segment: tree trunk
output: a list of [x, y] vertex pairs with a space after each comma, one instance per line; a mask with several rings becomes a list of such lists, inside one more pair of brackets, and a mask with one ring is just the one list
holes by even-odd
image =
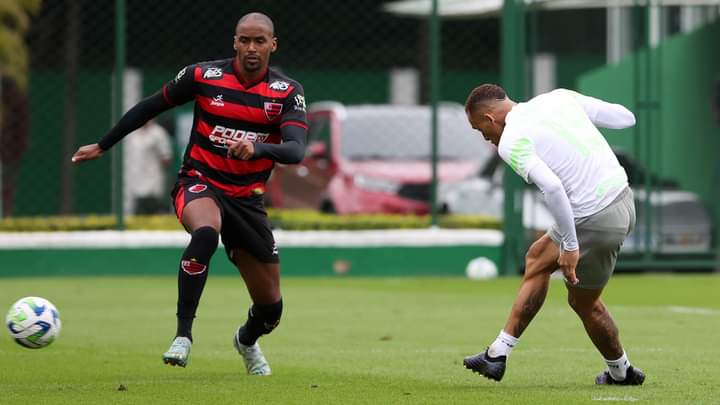
[[64, 42], [64, 68], [65, 72], [64, 91], [64, 103], [61, 168], [61, 191], [60, 210], [61, 214], [65, 215], [73, 213], [74, 194], [74, 183], [73, 169], [70, 158], [76, 147], [75, 142], [75, 136], [77, 125], [77, 80], [79, 65], [81, 1], [77, 0], [66, 1], [66, 26]]

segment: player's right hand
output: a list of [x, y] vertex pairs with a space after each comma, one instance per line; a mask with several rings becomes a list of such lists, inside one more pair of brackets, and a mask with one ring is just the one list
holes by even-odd
[[80, 163], [84, 161], [96, 159], [103, 155], [104, 152], [96, 142], [95, 144], [91, 144], [82, 146], [75, 152], [71, 159], [72, 163]]
[[574, 285], [578, 284], [579, 280], [576, 275], [576, 269], [579, 259], [580, 254], [579, 249], [572, 251], [567, 251], [562, 249], [559, 256], [558, 260], [558, 264], [566, 280], [569, 284]]

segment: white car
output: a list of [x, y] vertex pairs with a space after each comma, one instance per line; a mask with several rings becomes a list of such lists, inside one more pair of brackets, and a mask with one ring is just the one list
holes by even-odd
[[[679, 190], [674, 182], [658, 178], [653, 178], [656, 189], [650, 193], [652, 223], [650, 239], [651, 250], [656, 253], [667, 254], [707, 254], [712, 252], [711, 238], [712, 232], [711, 220], [706, 208], [697, 194], [687, 191]], [[482, 214], [502, 218], [504, 195], [502, 181], [505, 165], [497, 155], [493, 159], [489, 160], [477, 175], [462, 181], [441, 184], [438, 193], [439, 205], [444, 212], [456, 214]], [[635, 230], [626, 241], [622, 249], [622, 253], [638, 253], [645, 250], [646, 230], [645, 206], [646, 194], [644, 189], [645, 173], [633, 160], [624, 154], [616, 151], [619, 161], [626, 170], [635, 195], [637, 220]], [[531, 237], [536, 237], [544, 233], [555, 221], [546, 206], [543, 195], [534, 185], [527, 185], [523, 194], [523, 226], [531, 233]]]

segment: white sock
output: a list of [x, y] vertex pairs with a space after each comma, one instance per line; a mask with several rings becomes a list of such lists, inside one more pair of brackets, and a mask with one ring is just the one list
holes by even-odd
[[518, 343], [519, 339], [514, 337], [503, 330], [501, 330], [496, 340], [492, 343], [488, 349], [488, 355], [491, 357], [505, 356], [509, 356], [516, 344]]
[[630, 365], [628, 358], [624, 351], [623, 354], [619, 359], [615, 360], [610, 360], [604, 359], [608, 366], [609, 372], [612, 378], [617, 381], [621, 381], [625, 380], [627, 374], [627, 370]]

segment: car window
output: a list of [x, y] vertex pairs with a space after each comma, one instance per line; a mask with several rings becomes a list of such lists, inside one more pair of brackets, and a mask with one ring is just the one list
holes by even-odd
[[309, 116], [307, 140], [308, 144], [312, 142], [320, 142], [324, 144], [329, 148], [330, 144], [330, 127], [331, 125], [330, 116], [326, 114], [315, 114]]
[[[426, 107], [402, 108], [374, 108], [348, 109], [348, 113], [341, 126], [341, 153], [349, 160], [428, 160], [431, 156], [430, 108]], [[439, 134], [438, 155], [441, 160], [485, 160], [491, 152], [479, 133], [473, 130], [468, 123], [462, 108], [444, 108], [439, 110], [438, 119]]]
[[[628, 181], [631, 186], [641, 186], [645, 184], [647, 173], [645, 169], [636, 161], [628, 155], [622, 152], [615, 151], [619, 164], [625, 169], [628, 176]], [[660, 177], [652, 173], [651, 178], [651, 183], [655, 186], [674, 189], [678, 187], [678, 183], [670, 179]]]

